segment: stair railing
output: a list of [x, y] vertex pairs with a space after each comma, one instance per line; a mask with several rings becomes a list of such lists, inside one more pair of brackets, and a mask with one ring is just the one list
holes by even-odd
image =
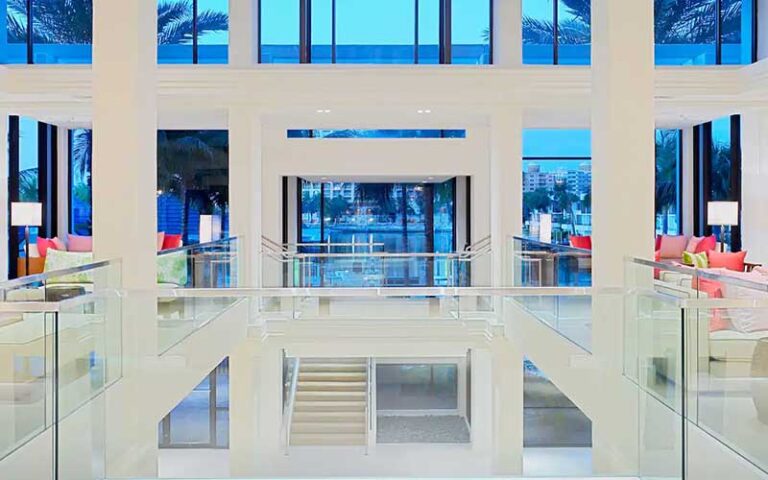
[[367, 360], [367, 379], [366, 402], [366, 424], [365, 447], [365, 454], [368, 456], [372, 438], [371, 438], [374, 428], [374, 419], [375, 412], [372, 406], [374, 397], [373, 393], [374, 383], [374, 379], [373, 358], [369, 357]]
[[288, 456], [289, 452], [291, 431], [292, 420], [295, 404], [295, 400], [298, 384], [300, 364], [300, 358], [295, 358], [292, 369], [291, 370], [290, 387], [288, 391], [287, 400], [283, 413], [283, 420], [282, 424], [284, 444], [284, 455]]

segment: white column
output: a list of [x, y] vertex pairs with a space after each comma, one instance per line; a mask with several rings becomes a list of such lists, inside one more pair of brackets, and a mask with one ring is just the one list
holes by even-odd
[[493, 357], [493, 373], [494, 449], [494, 475], [522, 475], [523, 471], [524, 427], [523, 376], [523, 355], [508, 338], [497, 337], [493, 341], [492, 347]]
[[505, 67], [515, 67], [522, 64], [522, 4], [521, 0], [493, 0], [493, 63], [498, 66]]
[[[598, 289], [623, 285], [624, 258], [630, 255], [653, 259], [655, 170], [654, 123], [654, 71], [653, 2], [617, 2], [613, 0], [592, 0], [592, 123], [593, 285]], [[620, 296], [603, 296], [599, 294], [593, 298], [592, 319], [592, 350], [603, 376], [600, 414], [593, 417], [593, 466], [595, 473], [605, 474], [637, 473], [637, 442], [638, 434], [636, 396], [622, 376], [623, 356], [623, 302]]]
[[256, 382], [257, 378], [257, 361], [255, 349], [255, 342], [246, 341], [229, 356], [230, 400], [230, 476], [235, 477], [251, 477], [256, 475], [255, 459], [257, 431], [257, 399], [258, 391]]
[[261, 281], [261, 262], [260, 253], [262, 230], [262, 200], [262, 138], [261, 123], [255, 112], [245, 108], [231, 108], [229, 118], [230, 156], [229, 162], [230, 216], [230, 230], [232, 235], [240, 238], [239, 248], [240, 262], [240, 284], [246, 286], [259, 286]]
[[682, 162], [683, 180], [682, 187], [682, 214], [683, 234], [689, 236], [693, 236], [694, 232], [694, 194], [693, 190], [694, 182], [694, 157], [693, 153], [694, 147], [694, 141], [693, 128], [688, 127], [682, 130], [683, 139]]
[[768, 36], [762, 34], [768, 24], [768, 0], [752, 0], [757, 2], [757, 11], [758, 16], [757, 21], [758, 28], [757, 43], [758, 41], [757, 59], [761, 60], [768, 57]]
[[106, 476], [110, 478], [156, 477], [157, 473], [157, 419], [141, 413], [151, 411], [152, 396], [141, 388], [146, 371], [142, 369], [157, 358], [157, 304], [155, 296], [137, 293], [156, 286], [156, 196], [157, 184], [156, 147], [157, 125], [156, 96], [156, 50], [157, 0], [133, 0], [129, 1], [95, 0], [93, 4], [93, 220], [95, 257], [99, 259], [122, 258], [122, 286], [133, 292], [122, 299], [122, 380], [106, 394], [106, 454]]
[[[0, 205], [7, 206], [9, 203], [8, 179], [9, 175], [9, 163], [8, 148], [6, 144], [0, 151]], [[8, 245], [9, 218], [8, 213], [8, 207], [0, 208], [0, 245]], [[0, 248], [0, 280], [7, 280], [9, 264], [8, 248]], [[8, 139], [8, 112], [0, 109], [0, 139]]]
[[765, 187], [768, 180], [768, 109], [761, 109], [743, 113], [741, 119], [742, 151], [742, 234], [743, 250], [748, 251], [749, 261], [768, 264], [768, 192]]
[[511, 237], [521, 235], [522, 231], [522, 118], [520, 110], [511, 109], [494, 114], [491, 119], [490, 184], [491, 237], [493, 257], [492, 284], [499, 287], [511, 281], [511, 258], [508, 259], [510, 251], [508, 247]]
[[492, 456], [494, 435], [493, 392], [493, 367], [492, 354], [489, 349], [471, 349], [471, 433], [472, 449], [478, 455]]
[[156, 45], [157, 5], [155, 0], [133, 0], [129, 2], [117, 2], [113, 0], [94, 0], [93, 85], [93, 219], [95, 256], [100, 259], [123, 258], [123, 286], [130, 288], [146, 288], [156, 285], [156, 193], [157, 187], [156, 146], [157, 124], [156, 97]]
[[258, 24], [259, 0], [229, 0], [229, 64], [236, 67], [248, 67], [258, 63], [259, 22]]

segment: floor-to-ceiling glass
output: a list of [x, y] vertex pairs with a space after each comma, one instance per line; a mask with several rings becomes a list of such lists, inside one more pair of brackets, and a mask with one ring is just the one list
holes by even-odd
[[670, 130], [658, 129], [655, 134], [656, 151], [655, 178], [655, 218], [656, 234], [682, 235], [681, 215], [682, 209], [682, 132], [678, 130]]

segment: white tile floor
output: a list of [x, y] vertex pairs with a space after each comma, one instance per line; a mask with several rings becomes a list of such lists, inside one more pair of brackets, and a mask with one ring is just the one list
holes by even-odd
[[592, 453], [591, 448], [525, 448], [523, 456], [523, 471], [524, 475], [532, 477], [561, 476], [567, 476], [571, 478], [575, 476], [581, 476], [588, 477], [592, 475]]

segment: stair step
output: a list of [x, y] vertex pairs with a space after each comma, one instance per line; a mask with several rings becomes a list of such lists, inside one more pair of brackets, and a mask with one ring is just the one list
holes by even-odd
[[358, 392], [360, 391], [365, 392], [367, 386], [367, 382], [339, 382], [307, 381], [299, 381], [297, 391], [300, 392], [319, 391], [328, 392]]
[[[348, 409], [336, 411], [326, 411], [311, 409], [303, 410], [294, 410], [292, 418], [293, 422], [297, 422], [302, 423], [306, 422], [321, 423], [343, 423], [360, 422], [365, 423], [366, 419], [364, 404], [362, 409]], [[352, 404], [354, 407], [358, 404]]]
[[366, 391], [315, 391], [311, 390], [307, 391], [299, 390], [296, 394], [296, 401], [303, 401], [307, 400], [314, 401], [341, 401], [345, 402], [352, 401], [359, 401], [366, 402]]
[[294, 421], [292, 425], [291, 434], [314, 433], [342, 434], [351, 433], [364, 433], [366, 425], [365, 421], [359, 422], [340, 422], [336, 423], [320, 422], [298, 422]]
[[307, 365], [322, 364], [333, 364], [356, 365], [360, 365], [365, 366], [367, 363], [367, 359], [363, 358], [301, 358], [301, 366]]
[[303, 361], [300, 366], [300, 373], [317, 372], [339, 372], [362, 373], [366, 373], [367, 368], [366, 365], [351, 364], [345, 363], [323, 363], [305, 364]]
[[363, 371], [359, 372], [317, 371], [308, 372], [302, 371], [299, 375], [299, 382], [311, 381], [312, 382], [320, 381], [349, 382], [349, 381], [356, 382], [366, 382], [366, 373]]
[[364, 412], [366, 407], [365, 401], [342, 401], [344, 400], [337, 401], [321, 399], [319, 400], [303, 400], [297, 399], [297, 400], [294, 406], [294, 416], [300, 412]]
[[366, 437], [364, 433], [356, 434], [336, 434], [314, 433], [298, 433], [296, 434], [291, 434], [290, 444], [294, 446], [364, 446], [366, 442]]

